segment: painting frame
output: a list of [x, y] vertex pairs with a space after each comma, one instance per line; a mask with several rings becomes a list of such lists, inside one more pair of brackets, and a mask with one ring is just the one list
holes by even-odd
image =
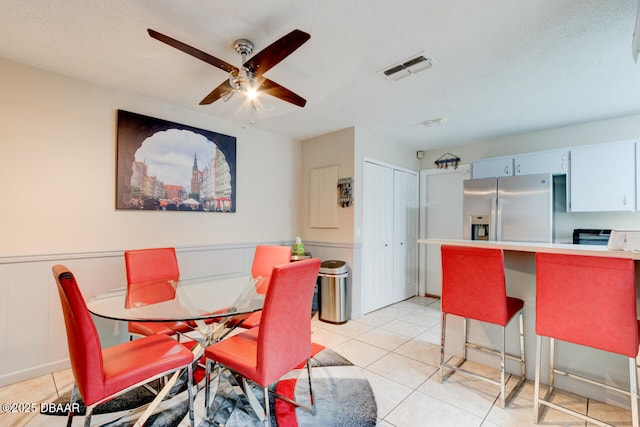
[[[224, 213], [236, 213], [236, 148], [237, 142], [236, 137], [183, 124], [117, 109], [116, 206], [117, 210], [193, 211]], [[202, 154], [198, 165], [198, 153]]]

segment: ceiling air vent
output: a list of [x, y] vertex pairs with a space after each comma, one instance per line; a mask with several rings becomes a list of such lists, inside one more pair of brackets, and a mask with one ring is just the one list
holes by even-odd
[[396, 81], [432, 67], [435, 63], [435, 61], [423, 52], [415, 56], [407, 59], [406, 59], [379, 72], [391, 81]]

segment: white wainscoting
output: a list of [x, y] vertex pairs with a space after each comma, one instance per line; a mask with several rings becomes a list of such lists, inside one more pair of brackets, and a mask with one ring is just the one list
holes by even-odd
[[[51, 269], [54, 264], [65, 264], [74, 274], [86, 300], [101, 293], [124, 285], [126, 280], [123, 251], [108, 251], [66, 254], [55, 254], [9, 257], [0, 257], [0, 387], [69, 367], [66, 333], [58, 295]], [[176, 247], [182, 278], [250, 271], [256, 244], [292, 245], [292, 241], [282, 242], [262, 242], [184, 247]], [[126, 323], [104, 319], [94, 318], [104, 348], [128, 339]]]

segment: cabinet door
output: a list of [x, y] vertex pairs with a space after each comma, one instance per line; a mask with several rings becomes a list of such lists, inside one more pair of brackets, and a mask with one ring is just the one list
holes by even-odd
[[553, 175], [559, 175], [566, 174], [568, 168], [567, 151], [563, 149], [552, 150], [516, 155], [514, 161], [514, 175], [524, 175], [546, 173], [550, 173]]
[[394, 229], [393, 221], [394, 209], [394, 180], [393, 169], [365, 161], [363, 168], [363, 240], [362, 255], [363, 259], [362, 272], [362, 284], [363, 306], [364, 312], [367, 313], [393, 303], [393, 273], [394, 253], [393, 249]]
[[472, 163], [472, 179], [507, 176], [513, 176], [513, 157], [509, 156], [507, 157], [500, 157], [477, 160]]
[[401, 301], [417, 294], [417, 248], [418, 226], [418, 177], [416, 173], [394, 170], [394, 279], [393, 302]]
[[601, 144], [572, 148], [570, 152], [570, 174], [569, 191], [570, 203], [569, 208], [571, 212], [635, 211], [635, 184], [636, 180], [635, 171], [635, 141], [624, 141], [616, 143]]
[[310, 173], [310, 228], [338, 228], [338, 222], [337, 187], [336, 183], [339, 175], [339, 169], [337, 165], [314, 169]]

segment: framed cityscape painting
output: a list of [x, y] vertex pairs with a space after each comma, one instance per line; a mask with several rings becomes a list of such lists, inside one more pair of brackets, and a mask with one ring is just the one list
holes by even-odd
[[219, 212], [236, 212], [236, 138], [231, 136], [121, 110], [117, 112], [117, 168], [116, 209], [135, 210]]

